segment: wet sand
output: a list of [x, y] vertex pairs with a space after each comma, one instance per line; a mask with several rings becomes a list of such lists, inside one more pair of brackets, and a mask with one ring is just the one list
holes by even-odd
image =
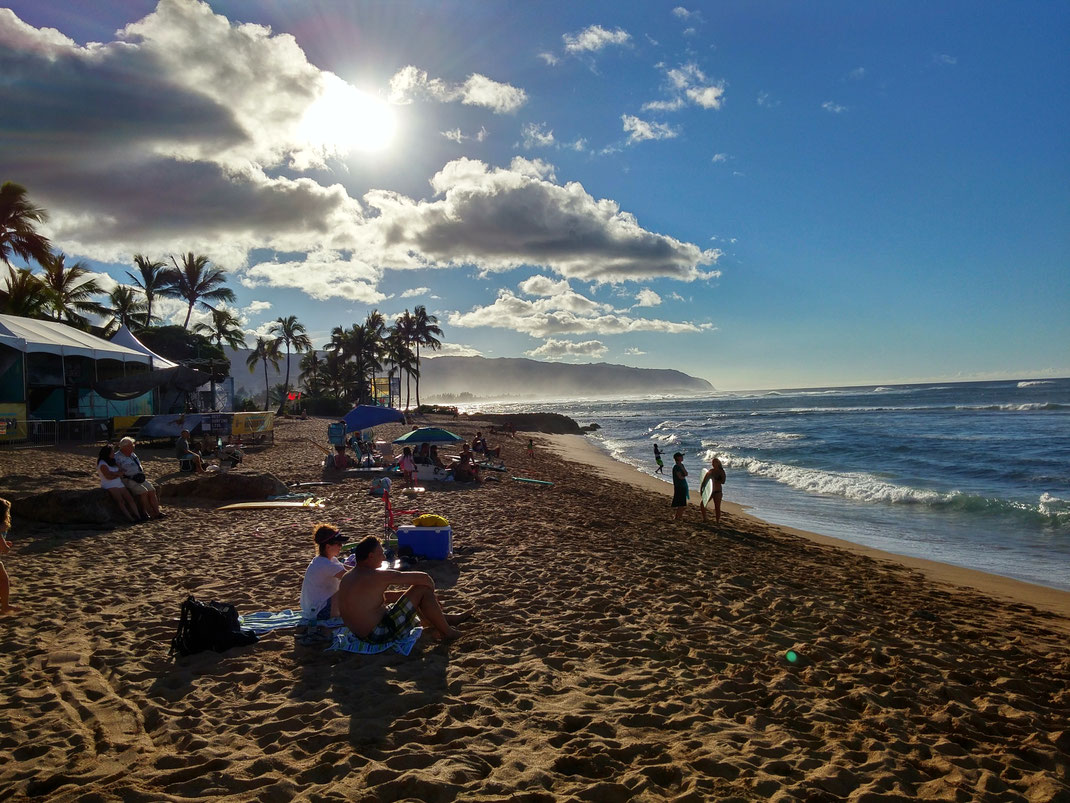
[[[448, 611], [474, 611], [461, 640], [445, 645], [425, 636], [410, 657], [328, 654], [295, 642], [293, 629], [269, 634], [254, 646], [172, 660], [165, 656], [185, 594], [233, 602], [242, 613], [295, 607], [315, 518], [339, 522], [353, 538], [382, 531], [383, 503], [367, 494], [367, 479], [314, 489], [328, 500], [326, 509], [217, 512], [214, 503], [170, 503], [168, 520], [107, 530], [64, 528], [17, 520], [7, 564], [20, 617], [0, 619], [0, 797], [109, 800], [619, 800], [1058, 800], [1070, 797], [1070, 674], [1065, 593], [989, 584], [982, 573], [912, 566], [860, 548], [822, 543], [728, 509], [723, 528], [701, 524], [693, 507], [683, 525], [673, 523], [662, 484], [566, 437], [535, 434], [536, 458], [525, 457], [526, 437], [501, 438], [509, 471], [477, 487], [429, 486], [417, 506], [448, 517], [454, 529], [454, 560], [424, 562]], [[0, 454], [0, 496], [21, 496], [58, 487], [93, 487], [94, 447]], [[273, 470], [283, 481], [318, 480], [320, 453], [302, 438], [324, 440], [326, 421], [281, 421], [274, 447], [251, 455], [244, 470]], [[142, 452], [150, 476], [167, 483], [175, 462], [168, 452]], [[474, 422], [432, 421], [470, 437]], [[550, 487], [513, 482], [512, 475], [553, 481]]]

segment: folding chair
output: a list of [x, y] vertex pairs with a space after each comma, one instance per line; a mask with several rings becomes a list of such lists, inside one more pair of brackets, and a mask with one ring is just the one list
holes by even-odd
[[397, 526], [395, 523], [395, 515], [411, 515], [415, 516], [421, 513], [417, 510], [398, 510], [393, 508], [390, 501], [389, 490], [383, 493], [383, 498], [385, 506], [385, 527], [389, 534], [396, 534]]

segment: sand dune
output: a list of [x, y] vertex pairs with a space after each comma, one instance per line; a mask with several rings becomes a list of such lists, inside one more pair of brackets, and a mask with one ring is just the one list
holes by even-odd
[[[505, 459], [518, 475], [555, 481], [553, 488], [514, 483], [506, 473], [478, 488], [431, 487], [418, 506], [451, 519], [455, 560], [427, 563], [447, 607], [477, 612], [460, 641], [446, 645], [425, 637], [411, 655], [343, 656], [299, 645], [290, 630], [267, 635], [255, 646], [171, 661], [165, 654], [184, 595], [230, 601], [243, 612], [293, 607], [310, 553], [308, 527], [316, 517], [338, 522], [355, 538], [381, 530], [382, 502], [367, 495], [367, 480], [316, 489], [329, 500], [325, 511], [284, 510], [220, 513], [207, 504], [171, 505], [167, 521], [106, 531], [51, 528], [18, 520], [7, 565], [21, 617], [0, 620], [0, 707], [0, 797], [65, 799], [406, 800], [1054, 800], [1070, 798], [1070, 653], [1065, 646], [1068, 620], [1040, 598], [1014, 602], [936, 582], [916, 569], [814, 542], [732, 511], [720, 531], [692, 517], [681, 526], [669, 522], [668, 499], [659, 489], [615, 483], [587, 463], [564, 462], [548, 436], [536, 435], [536, 458], [524, 456], [525, 439], [504, 439]], [[54, 487], [93, 487], [91, 449], [0, 454], [0, 495], [23, 495]], [[272, 469], [284, 480], [317, 479], [320, 454], [301, 437], [323, 438], [324, 422], [281, 422], [275, 447], [249, 457], [249, 469]], [[174, 462], [147, 451], [150, 475], [165, 475]], [[583, 460], [586, 453], [564, 441], [569, 456]], [[795, 665], [783, 659], [790, 647], [802, 656]]]

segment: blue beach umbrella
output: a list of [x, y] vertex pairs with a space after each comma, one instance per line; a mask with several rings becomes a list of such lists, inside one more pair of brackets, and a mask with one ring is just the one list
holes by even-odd
[[406, 445], [428, 443], [455, 443], [464, 441], [464, 438], [441, 428], [427, 427], [411, 431], [393, 441], [394, 444]]
[[405, 418], [402, 412], [393, 408], [368, 405], [359, 405], [344, 415], [342, 419], [346, 424], [348, 431], [360, 431], [386, 423], [399, 422], [404, 423]]

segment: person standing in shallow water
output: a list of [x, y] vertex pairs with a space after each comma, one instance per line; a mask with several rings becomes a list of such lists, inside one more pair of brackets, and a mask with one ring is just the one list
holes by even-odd
[[674, 494], [671, 506], [674, 510], [674, 520], [681, 520], [689, 495], [687, 480], [688, 473], [682, 462], [684, 454], [676, 451], [673, 456], [674, 464], [672, 471]]
[[658, 467], [655, 472], [656, 473], [664, 474], [664, 465], [661, 452], [658, 444], [656, 442], [653, 447], [655, 460]]

